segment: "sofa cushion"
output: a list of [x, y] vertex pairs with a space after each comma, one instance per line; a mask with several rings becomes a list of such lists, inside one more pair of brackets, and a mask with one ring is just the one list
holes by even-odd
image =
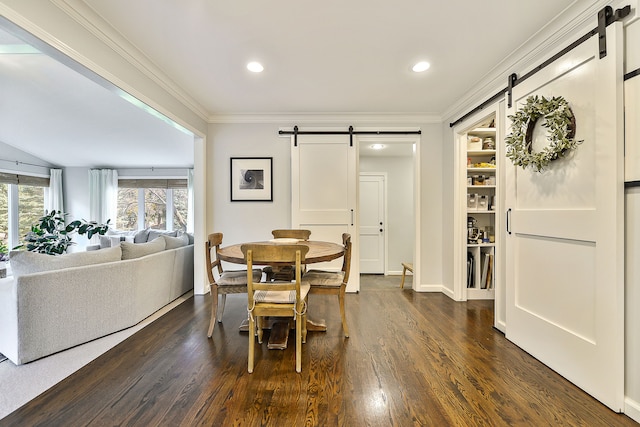
[[148, 241], [152, 241], [161, 236], [165, 236], [176, 237], [177, 235], [177, 231], [172, 231], [158, 230], [150, 229], [148, 237]]
[[139, 243], [121, 242], [120, 247], [122, 251], [122, 260], [139, 258], [148, 255], [164, 251], [165, 249], [165, 240], [160, 237], [146, 243]]
[[82, 266], [117, 261], [121, 259], [122, 253], [120, 247], [116, 247], [98, 251], [78, 252], [56, 256], [26, 251], [11, 251], [10, 256], [10, 262], [12, 270], [14, 276], [20, 276], [28, 274]]
[[162, 235], [162, 237], [165, 241], [165, 250], [180, 248], [179, 247], [187, 246], [189, 243], [189, 238], [185, 233], [177, 237], [173, 237], [166, 235]]

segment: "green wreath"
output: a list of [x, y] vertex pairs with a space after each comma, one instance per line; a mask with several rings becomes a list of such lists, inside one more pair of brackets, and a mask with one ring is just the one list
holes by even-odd
[[[515, 115], [509, 116], [512, 121], [511, 127], [512, 133], [505, 138], [506, 152], [506, 157], [510, 159], [514, 165], [520, 166], [524, 169], [531, 165], [538, 173], [546, 168], [550, 162], [564, 156], [582, 142], [574, 139], [576, 127], [575, 117], [567, 101], [562, 97], [553, 97], [548, 99], [544, 97], [531, 96], [526, 99], [525, 105], [517, 111]], [[532, 137], [534, 128], [540, 117], [546, 121], [542, 124], [547, 130], [549, 144], [538, 152], [532, 152]]]

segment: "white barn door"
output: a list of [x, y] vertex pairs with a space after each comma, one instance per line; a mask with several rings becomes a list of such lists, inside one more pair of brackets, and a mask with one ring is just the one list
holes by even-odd
[[[351, 272], [346, 292], [359, 292], [359, 281], [357, 217], [355, 210], [357, 205], [357, 177], [356, 162], [357, 156], [355, 143], [351, 146], [349, 135], [297, 135], [297, 145], [294, 137], [291, 138], [292, 186], [292, 227], [312, 230], [311, 240], [331, 241], [342, 244], [342, 233], [347, 232], [351, 234], [352, 243]], [[329, 263], [314, 265], [313, 268], [318, 268], [338, 270], [342, 267], [342, 258]]]
[[[600, 60], [596, 35], [513, 89], [513, 108], [506, 114], [513, 115], [529, 95], [562, 96], [569, 102], [576, 118], [576, 139], [585, 141], [567, 157], [552, 162], [547, 170], [541, 173], [513, 166], [509, 159], [505, 159], [507, 224], [506, 337], [615, 411], [621, 411], [624, 404], [624, 234], [623, 163], [622, 24], [616, 23], [607, 28], [607, 55]], [[535, 138], [533, 151], [538, 151], [542, 142]]]

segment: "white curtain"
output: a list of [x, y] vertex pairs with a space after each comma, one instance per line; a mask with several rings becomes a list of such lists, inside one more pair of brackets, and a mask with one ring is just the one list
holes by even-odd
[[187, 220], [187, 232], [194, 233], [194, 194], [193, 189], [194, 173], [194, 169], [188, 169], [187, 183], [188, 187], [188, 191]]
[[105, 223], [109, 218], [114, 226], [117, 218], [118, 175], [116, 170], [102, 169], [91, 169], [89, 172], [89, 187], [90, 219], [99, 223]]
[[50, 169], [50, 183], [48, 188], [45, 188], [45, 208], [47, 212], [54, 210], [64, 212], [63, 193], [62, 169]]

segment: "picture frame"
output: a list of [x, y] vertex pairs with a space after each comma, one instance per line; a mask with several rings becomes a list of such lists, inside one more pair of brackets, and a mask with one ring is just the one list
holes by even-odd
[[272, 167], [273, 157], [230, 157], [230, 193], [232, 202], [239, 201], [258, 201], [273, 202], [273, 171]]

